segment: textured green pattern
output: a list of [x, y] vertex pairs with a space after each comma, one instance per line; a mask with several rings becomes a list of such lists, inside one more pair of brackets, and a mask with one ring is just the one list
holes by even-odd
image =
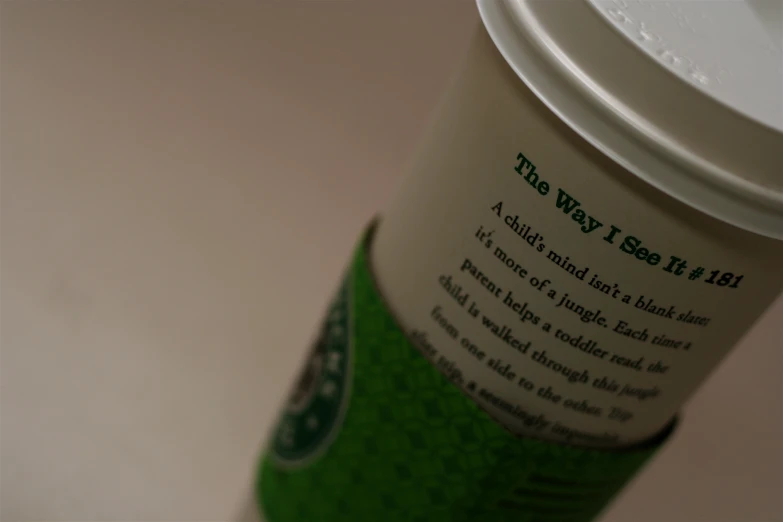
[[594, 519], [604, 506], [655, 450], [655, 446], [634, 451], [612, 452], [577, 448], [514, 436], [499, 425], [433, 367], [403, 335], [379, 298], [366, 264], [364, 248], [358, 248], [349, 276], [353, 278], [353, 381], [349, 405], [343, 423], [331, 444], [306, 466], [292, 470], [280, 465], [268, 454], [261, 466], [258, 487], [259, 501], [268, 522], [366, 522], [432, 521], [498, 522], [586, 522]]

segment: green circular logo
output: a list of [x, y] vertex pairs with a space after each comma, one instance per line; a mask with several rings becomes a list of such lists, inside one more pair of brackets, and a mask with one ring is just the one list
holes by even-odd
[[303, 465], [319, 455], [328, 447], [341, 423], [347, 403], [351, 364], [351, 315], [349, 284], [350, 276], [340, 289], [332, 304], [305, 366], [287, 403], [273, 440], [272, 451], [279, 463], [290, 466]]

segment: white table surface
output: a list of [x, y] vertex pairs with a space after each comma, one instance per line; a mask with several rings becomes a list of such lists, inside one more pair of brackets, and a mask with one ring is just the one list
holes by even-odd
[[[2, 348], [0, 355], [0, 517], [4, 521], [238, 521], [248, 519], [248, 493], [262, 441], [361, 228], [389, 197], [477, 19], [471, 0], [413, 2], [338, 0], [280, 2], [140, 0], [1, 0], [0, 61]], [[770, 522], [783, 520], [783, 403], [781, 397], [783, 304], [780, 300], [688, 406], [684, 423], [672, 442], [608, 511], [605, 522]]]

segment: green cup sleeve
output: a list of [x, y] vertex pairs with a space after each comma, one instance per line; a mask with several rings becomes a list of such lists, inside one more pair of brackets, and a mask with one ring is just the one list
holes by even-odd
[[[389, 312], [377, 290], [368, 263], [367, 248], [372, 232], [361, 242], [328, 315], [310, 362], [278, 424], [260, 468], [257, 490], [259, 501], [267, 522], [325, 522], [444, 521], [585, 522], [592, 521], [673, 431], [674, 423], [645, 445], [617, 451], [582, 448], [512, 435], [436, 369], [408, 339]], [[307, 385], [316, 390], [307, 395]]]

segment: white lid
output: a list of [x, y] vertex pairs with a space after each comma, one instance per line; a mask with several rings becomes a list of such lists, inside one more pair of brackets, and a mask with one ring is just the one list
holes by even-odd
[[710, 215], [740, 227], [770, 237], [783, 238], [783, 10], [779, 0], [672, 1], [648, 0], [478, 0], [480, 13], [490, 35], [509, 64], [542, 101], [580, 135], [624, 167], [666, 193]]

